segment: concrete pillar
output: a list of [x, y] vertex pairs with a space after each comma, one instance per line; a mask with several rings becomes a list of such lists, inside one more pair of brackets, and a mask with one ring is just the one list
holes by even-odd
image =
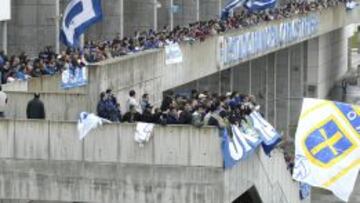
[[317, 98], [318, 96], [317, 91], [318, 71], [319, 61], [319, 39], [318, 37], [307, 41], [307, 60], [307, 74], [306, 95], [309, 97]]
[[219, 18], [221, 16], [222, 6], [222, 0], [218, 0], [218, 12]]
[[60, 0], [56, 0], [55, 3], [55, 19], [54, 17], [55, 23], [55, 51], [56, 53], [60, 53]]
[[230, 91], [231, 91], [231, 86], [233, 86], [229, 83], [231, 83], [231, 69], [227, 69], [222, 71], [221, 70], [220, 79], [220, 86], [221, 84], [220, 90], [221, 94], [225, 94]]
[[246, 62], [234, 67], [233, 70], [233, 82], [232, 87], [233, 85], [233, 91], [237, 91], [241, 94], [249, 94], [250, 92], [250, 76], [249, 78], [250, 72], [250, 62]]
[[267, 60], [266, 56], [265, 56], [251, 61], [251, 73], [250, 78], [251, 94], [255, 96], [257, 101], [257, 102], [261, 107], [260, 111], [265, 114], [266, 110], [266, 92], [267, 90], [266, 83], [267, 78], [266, 77], [266, 72]]
[[120, 9], [119, 7], [120, 13], [120, 23], [119, 28], [120, 28], [119, 32], [121, 40], [124, 36], [124, 0], [118, 0], [120, 1], [119, 5]]
[[200, 19], [200, 0], [196, 0], [196, 21], [199, 21]]
[[171, 30], [173, 30], [174, 24], [174, 19], [173, 4], [174, 6], [173, 1], [175, 0], [170, 0], [169, 14], [170, 18], [170, 25], [169, 25]]
[[289, 102], [290, 84], [289, 86], [290, 78], [289, 79], [290, 73], [289, 71], [290, 67], [290, 62], [289, 64], [290, 58], [289, 49], [282, 49], [276, 53], [276, 69], [277, 67], [276, 74], [276, 128], [278, 129], [286, 135], [288, 134], [289, 114]]
[[5, 53], [6, 54], [7, 54], [8, 42], [7, 33], [8, 35], [7, 28], [7, 21], [3, 21], [2, 24], [2, 31], [3, 29], [2, 38], [2, 49]]
[[344, 27], [308, 41], [307, 50], [307, 93], [309, 97], [322, 98], [327, 98], [330, 91], [337, 81], [341, 79], [346, 72], [348, 67], [348, 53], [347, 55], [348, 41], [346, 35], [346, 31]]
[[267, 55], [267, 92], [266, 96], [267, 106], [267, 113], [266, 117], [269, 122], [275, 126], [276, 126], [276, 68], [275, 64], [276, 62], [275, 60], [276, 58], [274, 53]]
[[157, 13], [158, 9], [158, 2], [157, 0], [153, 0], [154, 12], [154, 19], [153, 30], [156, 31], [157, 31], [158, 27], [158, 11]]
[[290, 136], [294, 136], [299, 116], [300, 116], [303, 94], [304, 90], [303, 89], [304, 86], [303, 81], [303, 75], [304, 65], [303, 58], [304, 60], [303, 53], [303, 45], [302, 43], [292, 47], [289, 49], [290, 53], [290, 86], [289, 91], [290, 89], [290, 104], [289, 102], [290, 108], [289, 114], [290, 124], [290, 129], [289, 127]]

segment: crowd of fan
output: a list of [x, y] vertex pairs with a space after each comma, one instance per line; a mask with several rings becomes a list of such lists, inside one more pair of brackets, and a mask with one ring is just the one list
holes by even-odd
[[171, 31], [166, 27], [158, 31], [150, 30], [146, 32], [136, 32], [133, 37], [116, 38], [110, 41], [95, 42], [91, 41], [86, 42], [83, 51], [68, 48], [67, 50], [57, 55], [50, 46], [40, 53], [38, 57], [34, 59], [29, 59], [24, 52], [17, 56], [6, 56], [4, 52], [0, 52], [0, 76], [2, 84], [16, 80], [23, 80], [44, 75], [52, 75], [68, 68], [74, 69], [83, 67], [87, 62], [92, 63], [149, 49], [161, 48], [170, 43], [177, 42], [186, 42], [203, 41], [208, 37], [222, 33], [234, 29], [243, 29], [259, 23], [274, 20], [289, 18], [299, 14], [305, 14], [309, 12], [335, 6], [341, 3], [346, 3], [347, 0], [320, 0], [312, 2], [303, 1], [301, 2], [291, 2], [270, 10], [267, 10], [256, 13], [252, 13], [246, 10], [241, 10], [225, 20], [217, 19], [206, 21], [195, 22], [183, 27], [177, 26]]
[[259, 106], [255, 102], [255, 98], [250, 95], [242, 95], [236, 92], [230, 92], [225, 95], [211, 94], [205, 91], [200, 93], [193, 89], [189, 97], [177, 95], [170, 91], [164, 98], [160, 108], [155, 108], [149, 103], [149, 94], [143, 94], [139, 102], [136, 100], [136, 92], [132, 90], [129, 93], [129, 97], [126, 103], [126, 114], [121, 114], [120, 105], [110, 89], [100, 94], [100, 100], [97, 106], [97, 115], [113, 122], [125, 122], [132, 123], [140, 121], [144, 122], [160, 124], [164, 125], [169, 124], [191, 124], [198, 127], [205, 125], [223, 127], [227, 126], [230, 124], [240, 124], [242, 120], [254, 110], [259, 110]]
[[86, 65], [86, 61], [82, 55], [77, 52], [69, 50], [61, 53], [62, 54], [57, 54], [53, 51], [51, 47], [46, 47], [43, 51], [39, 53], [38, 57], [31, 59], [24, 53], [22, 53], [18, 56], [13, 55], [9, 57], [5, 55], [3, 51], [0, 51], [0, 85], [17, 80], [26, 80], [33, 77], [38, 77], [44, 75], [53, 75], [60, 72], [65, 69], [74, 71], [78, 68], [82, 68]]
[[208, 37], [229, 31], [235, 29], [243, 29], [260, 23], [274, 20], [278, 20], [286, 18], [290, 18], [300, 14], [306, 14], [313, 11], [316, 11], [339, 5], [341, 3], [346, 3], [347, 0], [317, 0], [319, 1], [310, 2], [306, 1], [298, 2], [291, 1], [288, 3], [270, 10], [270, 9], [255, 13], [250, 12], [244, 9], [225, 20], [218, 19], [214, 19], [207, 21], [202, 21], [191, 23], [187, 26], [177, 26], [172, 30], [165, 26], [162, 30], [156, 31], [150, 29], [149, 31], [141, 32], [135, 32], [133, 37], [124, 37], [122, 40], [119, 36], [110, 41], [105, 41], [99, 42], [89, 41], [85, 47], [85, 53], [86, 59], [90, 62], [96, 62], [110, 58], [134, 53], [145, 50], [159, 48], [163, 47], [168, 44], [175, 42], [179, 43], [184, 42], [204, 41]]

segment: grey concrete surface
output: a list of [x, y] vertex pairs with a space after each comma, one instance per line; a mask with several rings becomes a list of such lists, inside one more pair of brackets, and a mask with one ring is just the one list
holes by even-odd
[[221, 141], [216, 128], [197, 128], [186, 126], [156, 126], [152, 139], [142, 149], [134, 141], [135, 125], [126, 124], [118, 125], [105, 125], [92, 132], [82, 141], [77, 140], [76, 123], [70, 122], [6, 120], [0, 120], [0, 144], [8, 148], [0, 148], [0, 199], [22, 199], [51, 201], [110, 202], [231, 202], [250, 187], [254, 185], [258, 190], [264, 202], [299, 202], [297, 184], [292, 182], [281, 151], [275, 150], [271, 158], [267, 156], [260, 150], [246, 160], [241, 162], [235, 167], [224, 171], [220, 146]]
[[[46, 118], [50, 120], [69, 120], [74, 121], [78, 119], [79, 114], [83, 111], [91, 112], [96, 108], [89, 108], [89, 100], [87, 96], [83, 94], [61, 93], [40, 92], [40, 99], [43, 101], [46, 113]], [[26, 118], [26, 110], [27, 104], [34, 96], [34, 92], [7, 92], [8, 100], [7, 109], [6, 107], [5, 116], [9, 118], [17, 118], [22, 119]]]

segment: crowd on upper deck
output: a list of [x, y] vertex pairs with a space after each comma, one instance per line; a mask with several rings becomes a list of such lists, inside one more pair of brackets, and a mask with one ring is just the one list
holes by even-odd
[[74, 69], [83, 67], [88, 63], [94, 63], [111, 58], [134, 53], [150, 49], [161, 48], [168, 44], [175, 42], [179, 43], [186, 42], [203, 41], [208, 37], [229, 31], [235, 29], [243, 29], [264, 22], [292, 17], [299, 14], [305, 14], [312, 11], [316, 11], [335, 6], [341, 3], [346, 3], [347, 0], [319, 0], [314, 2], [302, 1], [290, 1], [271, 10], [266, 10], [256, 13], [252, 13], [246, 10], [240, 10], [226, 20], [216, 19], [191, 23], [187, 26], [177, 26], [171, 30], [167, 27], [156, 31], [152, 29], [142, 32], [135, 32], [133, 36], [124, 38], [116, 37], [112, 40], [106, 41], [90, 41], [86, 42], [83, 50], [68, 48], [66, 51], [56, 54], [51, 47], [47, 47], [35, 58], [29, 58], [24, 52], [17, 55], [7, 56], [0, 50], [0, 78], [2, 84], [16, 80], [23, 80], [44, 75], [52, 75], [60, 72], [65, 69]]

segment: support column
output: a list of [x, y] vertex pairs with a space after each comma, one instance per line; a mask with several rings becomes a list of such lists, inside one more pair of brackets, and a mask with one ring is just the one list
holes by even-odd
[[120, 38], [123, 39], [124, 35], [124, 0], [120, 0]]
[[284, 49], [277, 52], [276, 57], [276, 69], [277, 67], [276, 76], [276, 126], [284, 135], [288, 135], [289, 113], [289, 95], [290, 91], [289, 87], [290, 79], [290, 75], [289, 71], [290, 69], [290, 62], [289, 64], [290, 58], [289, 49]]
[[170, 0], [170, 6], [169, 10], [170, 14], [169, 12], [170, 20], [170, 30], [173, 30], [174, 24], [174, 20], [173, 5], [173, 0]]
[[249, 87], [248, 85], [249, 89], [248, 92], [250, 93], [248, 94], [253, 94], [252, 89], [252, 76], [251, 78], [252, 72], [252, 61], [250, 61], [249, 64], [249, 75], [248, 73], [249, 81]]
[[218, 0], [218, 9], [219, 19], [221, 17], [222, 5], [222, 0]]
[[200, 2], [199, 1], [201, 0], [196, 0], [196, 21], [200, 21]]
[[157, 0], [153, 0], [154, 8], [154, 22], [153, 27], [154, 31], [157, 31], [158, 27], [158, 2]]
[[60, 0], [56, 0], [55, 3], [55, 30], [56, 28], [55, 33], [55, 51], [56, 53], [60, 53]]
[[250, 75], [250, 62], [246, 62], [234, 67], [233, 66], [232, 77], [234, 78], [232, 82], [233, 91], [236, 91], [240, 93], [241, 94], [249, 94], [250, 92], [250, 85], [251, 83], [249, 75]]
[[264, 57], [258, 58], [251, 61], [251, 75], [250, 79], [251, 81], [250, 85], [251, 89], [251, 94], [255, 96], [258, 104], [261, 106], [260, 111], [265, 114], [266, 110], [266, 88], [267, 90], [266, 83], [266, 79], [267, 81], [266, 74], [266, 67], [267, 59], [265, 55]]
[[267, 119], [274, 127], [276, 123], [276, 101], [275, 103], [276, 97], [276, 77], [275, 54], [273, 53], [274, 54], [269, 54], [267, 57], [267, 92], [266, 96], [267, 110]]
[[8, 41], [7, 36], [8, 32], [7, 31], [7, 21], [3, 21], [2, 24], [2, 31], [3, 29], [2, 37], [3, 35], [2, 40], [2, 49], [6, 55], [7, 53]]
[[303, 82], [303, 75], [304, 65], [303, 58], [304, 60], [303, 47], [303, 43], [301, 43], [290, 48], [290, 84], [290, 89], [289, 87], [290, 95], [290, 103], [289, 105], [290, 109], [289, 113], [290, 127], [290, 133], [289, 135], [293, 137], [295, 133], [296, 128], [301, 111], [302, 101], [304, 89], [302, 88], [304, 87]]

